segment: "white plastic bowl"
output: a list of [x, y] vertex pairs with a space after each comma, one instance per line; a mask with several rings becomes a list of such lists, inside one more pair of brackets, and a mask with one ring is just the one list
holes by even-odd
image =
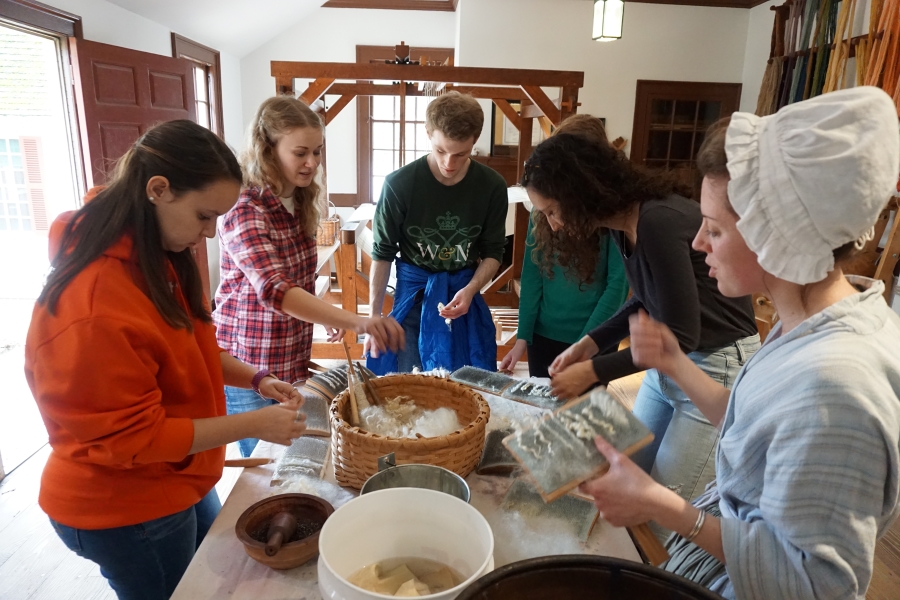
[[472, 506], [446, 493], [418, 488], [392, 488], [369, 493], [352, 500], [334, 512], [325, 523], [319, 537], [318, 579], [322, 597], [331, 600], [373, 600], [393, 597], [363, 590], [347, 582], [346, 578], [363, 567], [387, 559], [411, 557], [425, 558], [443, 563], [462, 575], [466, 580], [452, 589], [424, 597], [433, 600], [449, 600], [455, 598], [466, 586], [493, 569], [494, 538], [487, 520]]

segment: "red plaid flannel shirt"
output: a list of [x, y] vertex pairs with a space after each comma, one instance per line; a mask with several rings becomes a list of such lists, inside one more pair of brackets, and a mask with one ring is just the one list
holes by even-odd
[[314, 294], [315, 270], [317, 254], [315, 239], [304, 233], [299, 220], [289, 213], [269, 188], [250, 187], [244, 190], [234, 208], [221, 218], [218, 226], [221, 254], [221, 279], [216, 295], [216, 309], [213, 314], [219, 345], [235, 357], [259, 369], [266, 368], [283, 381], [292, 382], [307, 379], [312, 342], [313, 325], [289, 316], [282, 311], [283, 296], [291, 287], [299, 287]]

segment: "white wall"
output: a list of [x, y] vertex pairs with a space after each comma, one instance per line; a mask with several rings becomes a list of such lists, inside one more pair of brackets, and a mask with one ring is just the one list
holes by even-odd
[[755, 112], [758, 97], [771, 48], [771, 39], [775, 13], [769, 7], [782, 5], [782, 0], [772, 0], [763, 4], [750, 9], [743, 72], [741, 80], [743, 84], [740, 110], [744, 112]]
[[[166, 27], [104, 0], [45, 0], [45, 3], [81, 17], [85, 39], [166, 56], [172, 56], [171, 31]], [[235, 147], [239, 146], [242, 135], [240, 80], [240, 65], [238, 59], [225, 53], [221, 53], [223, 100], [224, 130], [226, 142]], [[193, 40], [204, 45], [205, 40], [197, 39]]]
[[610, 138], [621, 136], [631, 140], [636, 86], [637, 79], [722, 82], [741, 82], [744, 65], [744, 54], [747, 37], [748, 11], [741, 9], [694, 7], [633, 3], [626, 3], [623, 37], [618, 41], [603, 43], [591, 41], [592, 2], [572, 0], [459, 0], [460, 31], [457, 52], [458, 66], [470, 66], [573, 70], [585, 72], [585, 85], [578, 96], [582, 104], [577, 111], [606, 118]]
[[[334, 62], [356, 62], [356, 45], [372, 45], [393, 46], [403, 41], [412, 46], [454, 47], [456, 36], [456, 14], [450, 12], [320, 8], [304, 19], [247, 55], [241, 60], [243, 120], [245, 126], [252, 119], [259, 104], [265, 99], [275, 94], [275, 80], [270, 74], [270, 61], [278, 60]], [[356, 193], [356, 101], [346, 106], [327, 129], [328, 151], [328, 188], [330, 193]], [[305, 89], [299, 80], [296, 85], [298, 93]]]

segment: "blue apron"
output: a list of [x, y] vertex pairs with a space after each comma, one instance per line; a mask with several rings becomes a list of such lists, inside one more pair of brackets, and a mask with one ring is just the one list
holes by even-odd
[[[390, 316], [402, 323], [415, 303], [417, 293], [424, 289], [421, 323], [418, 340], [406, 340], [407, 344], [418, 343], [423, 371], [441, 367], [451, 371], [469, 365], [495, 371], [497, 347], [495, 338], [496, 332], [489, 308], [480, 293], [474, 297], [467, 314], [452, 321], [452, 329], [448, 327], [436, 308], [439, 303], [448, 304], [455, 294], [472, 280], [474, 270], [469, 268], [450, 273], [445, 271], [431, 272], [397, 259], [397, 284], [394, 295], [394, 303]], [[395, 353], [388, 351], [376, 358], [369, 356], [366, 366], [375, 373], [381, 375], [397, 371], [398, 361]]]

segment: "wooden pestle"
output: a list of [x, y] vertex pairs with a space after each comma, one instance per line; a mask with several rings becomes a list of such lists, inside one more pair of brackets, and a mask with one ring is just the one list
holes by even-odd
[[295, 531], [297, 526], [297, 519], [289, 512], [283, 511], [276, 514], [270, 522], [267, 535], [268, 537], [265, 548], [266, 555], [271, 557], [277, 554], [281, 548], [283, 544], [289, 542]]

